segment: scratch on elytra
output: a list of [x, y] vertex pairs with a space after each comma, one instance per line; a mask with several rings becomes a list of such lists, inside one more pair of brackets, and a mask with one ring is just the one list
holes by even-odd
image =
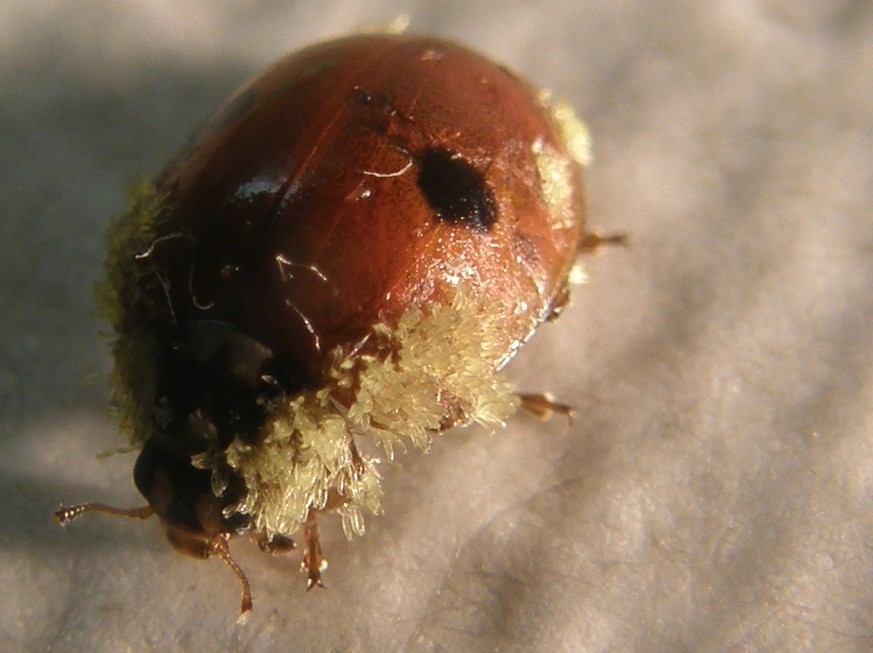
[[[148, 259], [150, 265], [161, 285], [167, 301], [171, 316], [174, 322], [177, 321], [170, 294], [170, 282], [162, 276], [159, 270], [152, 261], [151, 257], [158, 245], [171, 240], [182, 239], [191, 242], [195, 249], [197, 244], [196, 240], [192, 235], [178, 232], [156, 238], [144, 252], [138, 253], [133, 257], [137, 260]], [[193, 281], [195, 270], [195, 263], [196, 259], [192, 258], [192, 261], [188, 276], [188, 289], [193, 305], [198, 309], [204, 311], [211, 309], [215, 304], [214, 302], [202, 303], [197, 299], [193, 287]]]

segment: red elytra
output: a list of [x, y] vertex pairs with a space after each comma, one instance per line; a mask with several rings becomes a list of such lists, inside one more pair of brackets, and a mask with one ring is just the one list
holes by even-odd
[[[574, 220], [555, 215], [544, 192], [532, 146], [537, 140], [570, 158], [549, 112], [538, 104], [533, 89], [506, 70], [458, 46], [431, 39], [361, 36], [323, 44], [283, 59], [241, 90], [210, 122], [194, 149], [167, 170], [157, 185], [173, 199], [173, 219], [164, 231], [184, 230], [191, 235], [189, 256], [170, 280], [177, 319], [212, 319], [230, 323], [294, 362], [307, 377], [318, 379], [325, 351], [363, 337], [377, 320], [394, 321], [410, 306], [446, 301], [447, 294], [462, 281], [496, 301], [513, 328], [507, 329], [507, 352], [547, 315], [565, 285], [583, 230], [583, 196], [578, 182], [569, 201]], [[463, 186], [445, 193], [476, 194], [457, 179], [446, 159], [469, 169], [490, 207], [473, 207], [471, 220], [440, 219], [422, 189], [423, 177]]]
[[310, 587], [322, 584], [317, 518], [326, 512], [339, 511], [348, 532], [362, 532], [362, 512], [377, 512], [380, 492], [374, 459], [357, 450], [356, 439], [369, 435], [390, 455], [395, 444], [427, 445], [439, 430], [475, 421], [496, 428], [520, 401], [539, 414], [568, 409], [536, 395], [515, 395], [498, 373], [533, 331], [563, 305], [577, 253], [604, 241], [586, 232], [576, 139], [584, 139], [584, 128], [571, 114], [507, 70], [453, 43], [426, 38], [368, 35], [327, 42], [285, 57], [241, 89], [155, 182], [134, 194], [130, 210], [112, 226], [102, 304], [115, 330], [116, 389], [124, 423], [141, 452], [133, 476], [149, 506], [127, 511], [92, 503], [60, 509], [55, 516], [62, 525], [90, 510], [143, 518], [157, 513], [172, 544], [186, 553], [223, 558], [244, 582], [243, 613], [252, 606], [247, 581], [230, 556], [226, 541], [233, 535], [253, 536], [265, 550], [289, 549], [294, 530], [304, 531], [304, 563]]

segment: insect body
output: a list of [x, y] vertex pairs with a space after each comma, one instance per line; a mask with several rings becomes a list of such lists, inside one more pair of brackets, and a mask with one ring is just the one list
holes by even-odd
[[382, 36], [360, 36], [321, 44], [284, 58], [240, 90], [154, 182], [135, 191], [128, 211], [112, 225], [101, 304], [114, 329], [115, 387], [124, 426], [140, 451], [133, 477], [148, 506], [128, 511], [92, 504], [59, 509], [55, 517], [64, 525], [87, 510], [160, 519], [173, 546], [198, 557], [220, 556], [243, 581], [243, 613], [252, 606], [246, 577], [231, 559], [227, 542], [233, 536], [251, 536], [268, 552], [293, 548], [291, 537], [302, 531], [303, 560], [309, 587], [320, 585], [324, 565], [318, 537], [318, 518], [338, 512], [347, 534], [364, 532], [364, 514], [379, 511], [381, 491], [377, 460], [360, 452], [355, 443], [368, 437], [389, 456], [406, 443], [424, 448], [443, 429], [474, 422], [496, 429], [522, 402], [541, 414], [569, 409], [538, 396], [517, 395], [499, 372], [542, 322], [557, 314], [567, 299], [569, 277], [579, 251], [604, 242], [585, 230], [580, 168], [587, 156], [587, 132], [571, 111], [500, 67], [459, 46], [439, 40]]

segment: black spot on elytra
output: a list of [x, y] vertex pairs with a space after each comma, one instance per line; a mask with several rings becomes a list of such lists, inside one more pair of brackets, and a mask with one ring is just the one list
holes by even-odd
[[497, 210], [493, 196], [481, 173], [465, 160], [444, 150], [431, 149], [426, 151], [419, 161], [419, 172], [418, 185], [429, 204], [435, 211], [438, 219], [454, 224], [461, 224], [482, 232], [490, 230], [497, 218]]

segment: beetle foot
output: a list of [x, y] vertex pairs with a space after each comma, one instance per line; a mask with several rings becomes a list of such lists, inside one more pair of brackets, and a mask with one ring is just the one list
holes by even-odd
[[271, 537], [262, 532], [257, 534], [256, 539], [258, 546], [262, 551], [273, 555], [286, 553], [296, 549], [296, 542], [291, 538], [280, 534], [276, 534]]

